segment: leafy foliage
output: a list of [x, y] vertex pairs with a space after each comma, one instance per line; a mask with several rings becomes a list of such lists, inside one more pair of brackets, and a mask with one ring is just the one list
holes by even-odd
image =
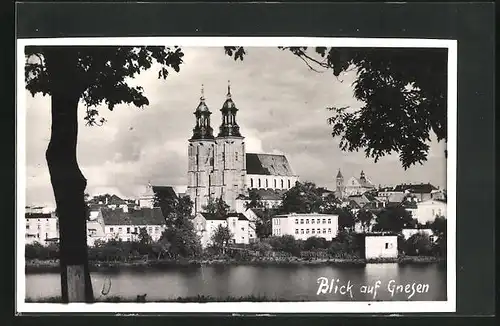
[[338, 215], [338, 220], [339, 230], [343, 230], [346, 229], [351, 230], [354, 228], [355, 222], [355, 217], [351, 210], [345, 207], [343, 208], [338, 207], [334, 212], [334, 213]]
[[154, 198], [154, 207], [160, 207], [163, 215], [166, 221], [167, 227], [175, 226], [176, 227], [181, 227], [185, 220], [185, 219], [190, 219], [193, 205], [193, 203], [190, 198], [186, 196], [178, 198], [176, 197], [168, 196], [162, 193], [155, 193]]
[[403, 228], [411, 228], [415, 225], [415, 221], [412, 218], [410, 213], [402, 206], [398, 205], [399, 206], [390, 207], [386, 208], [378, 213], [375, 224], [373, 228], [374, 231], [385, 231], [398, 233], [402, 231]]
[[432, 243], [428, 235], [422, 232], [420, 232], [413, 235], [406, 241], [405, 248], [405, 253], [409, 255], [429, 255], [432, 251]]
[[297, 182], [294, 187], [290, 188], [285, 194], [279, 209], [281, 213], [322, 213], [333, 212], [336, 207], [336, 199], [334, 195], [323, 196], [325, 189], [318, 187], [313, 182]]
[[73, 58], [71, 75], [65, 82], [71, 84], [76, 96], [82, 100], [87, 108], [85, 120], [88, 125], [102, 124], [105, 120], [98, 120], [99, 113], [96, 107], [102, 104], [106, 104], [110, 111], [117, 105], [123, 103], [142, 107], [149, 104], [148, 98], [144, 94], [142, 86], [131, 86], [127, 84], [128, 80], [156, 65], [159, 67], [158, 78], [166, 79], [172, 69], [179, 73], [184, 54], [180, 48], [176, 46], [172, 48], [161, 46], [74, 46], [60, 47], [38, 46], [26, 46], [25, 51], [26, 60], [25, 69], [26, 88], [33, 96], [38, 93], [45, 95], [53, 92], [53, 81], [52, 72], [46, 62], [56, 53], [66, 58]]
[[222, 225], [220, 223], [212, 236], [211, 240], [214, 247], [218, 250], [222, 252], [226, 251], [225, 250], [228, 246], [231, 240], [233, 235], [231, 233], [228, 227]]
[[168, 227], [162, 234], [159, 241], [161, 243], [166, 247], [168, 247], [168, 251], [171, 256], [175, 258], [180, 257], [196, 257], [200, 255], [202, 251], [200, 240], [196, 234], [193, 224], [188, 218], [179, 219], [179, 224], [174, 227]]
[[269, 238], [269, 243], [276, 251], [280, 251], [285, 252], [297, 257], [300, 257], [301, 251], [301, 241], [297, 240], [291, 235], [284, 235], [280, 237], [273, 237]]
[[339, 230], [337, 237], [333, 239], [329, 248], [328, 247], [328, 251], [330, 255], [336, 258], [360, 258], [360, 249], [358, 240], [352, 232], [344, 230]]
[[207, 213], [215, 215], [219, 218], [221, 218], [225, 219], [227, 217], [230, 208], [220, 196], [219, 198], [215, 200], [211, 198], [209, 200], [207, 204], [203, 208]]
[[[313, 49], [306, 47], [279, 47], [283, 50], [289, 51], [298, 57], [312, 70], [319, 72], [331, 71], [338, 79], [343, 72], [356, 71], [356, 79], [353, 85], [355, 98], [364, 104], [358, 111], [347, 107], [333, 107], [327, 108], [335, 114], [327, 121], [332, 127], [332, 137], [340, 137], [340, 148], [345, 151], [356, 151], [363, 149], [367, 157], [372, 157], [376, 163], [381, 157], [394, 153], [399, 154], [400, 161], [405, 169], [417, 163], [423, 164], [427, 159], [431, 131], [437, 136], [438, 141], [447, 140], [447, 49], [360, 48], [317, 47]], [[231, 47], [232, 51], [225, 51], [228, 56], [241, 59], [245, 52], [241, 47]]]
[[303, 251], [304, 250], [325, 249], [328, 248], [329, 244], [327, 240], [325, 238], [313, 236], [308, 238], [304, 241], [303, 247]]
[[364, 232], [367, 232], [372, 223], [373, 218], [373, 214], [367, 210], [361, 209], [357, 212], [356, 217], [356, 222], [359, 222]]

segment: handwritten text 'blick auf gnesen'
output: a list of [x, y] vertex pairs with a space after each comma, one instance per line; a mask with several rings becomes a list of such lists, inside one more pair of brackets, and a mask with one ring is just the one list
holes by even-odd
[[[377, 296], [377, 292], [382, 286], [382, 281], [377, 281], [372, 285], [364, 285], [354, 288], [354, 284], [350, 280], [345, 283], [341, 283], [339, 279], [329, 279], [325, 277], [321, 277], [316, 281], [319, 285], [317, 292], [317, 295], [324, 294], [336, 294], [345, 295], [353, 299], [354, 297], [353, 292], [353, 288], [363, 294], [373, 294], [373, 300], [375, 300]], [[405, 294], [409, 300], [418, 293], [425, 293], [429, 292], [429, 284], [423, 284], [414, 283], [404, 284], [397, 284], [395, 280], [391, 280], [387, 283], [386, 288], [392, 298], [397, 294]]]

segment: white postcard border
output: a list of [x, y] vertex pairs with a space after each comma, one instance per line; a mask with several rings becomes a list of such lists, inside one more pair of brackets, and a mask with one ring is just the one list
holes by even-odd
[[[134, 312], [155, 313], [341, 313], [391, 313], [456, 312], [456, 212], [457, 122], [457, 40], [429, 39], [372, 38], [319, 38], [297, 37], [135, 37], [112, 38], [98, 37], [96, 38], [38, 38], [17, 40], [16, 71], [16, 97], [17, 101], [16, 112], [16, 196], [16, 312], [21, 313], [87, 313], [108, 312], [125, 314]], [[24, 73], [24, 47], [28, 45], [135, 45], [176, 45], [184, 47], [223, 47], [232, 44], [249, 47], [304, 46], [315, 46], [401, 48], [448, 48], [448, 86], [447, 193], [448, 197], [447, 210], [448, 231], [447, 246], [447, 301], [402, 301], [366, 302], [347, 301], [287, 302], [233, 302], [211, 303], [106, 303], [83, 304], [25, 303], [25, 296], [24, 221], [26, 178], [26, 159], [25, 155], [26, 129], [26, 103]]]

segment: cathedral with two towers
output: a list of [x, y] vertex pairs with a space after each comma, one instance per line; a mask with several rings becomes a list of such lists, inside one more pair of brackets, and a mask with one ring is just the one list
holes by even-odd
[[248, 194], [248, 189], [287, 190], [294, 186], [299, 177], [293, 173], [287, 158], [283, 155], [250, 153], [246, 153], [245, 146], [245, 139], [240, 130], [236, 117], [238, 110], [232, 97], [229, 83], [226, 98], [221, 109], [221, 122], [216, 136], [211, 125], [211, 118], [212, 114], [206, 102], [202, 86], [202, 92], [199, 103], [194, 113], [195, 119], [195, 126], [188, 145], [188, 183], [187, 192], [194, 204], [194, 213], [201, 212], [211, 199], [222, 198], [229, 206], [231, 210], [235, 210], [236, 200], [239, 196]]

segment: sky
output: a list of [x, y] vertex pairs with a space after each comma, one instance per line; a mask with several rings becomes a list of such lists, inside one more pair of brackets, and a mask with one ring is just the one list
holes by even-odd
[[[295, 172], [302, 181], [312, 181], [318, 185], [334, 189], [336, 176], [339, 168], [346, 180], [352, 176], [358, 177], [362, 169], [375, 185], [393, 185], [399, 183], [431, 183], [442, 188], [446, 187], [446, 161], [444, 157], [445, 143], [432, 138], [427, 162], [404, 171], [396, 154], [382, 158], [376, 163], [361, 152], [344, 152], [339, 149], [339, 139], [333, 138], [327, 120], [332, 114], [325, 108], [349, 106], [355, 109], [363, 105], [353, 98], [352, 85], [356, 73], [352, 71], [335, 78], [329, 71], [321, 73], [310, 70], [301, 60], [290, 53], [273, 48], [248, 48], [243, 62], [234, 60], [225, 55], [222, 48], [183, 48], [185, 55], [179, 74], [172, 71], [166, 80], [158, 79], [158, 70], [153, 68], [140, 74], [129, 83], [143, 86], [150, 105], [143, 108], [121, 105], [110, 111], [104, 106], [98, 109], [107, 122], [102, 126], [89, 127], [84, 125], [84, 105], [80, 109], [80, 121], [78, 145], [78, 162], [88, 182], [87, 190], [91, 195], [113, 193], [126, 198], [136, 198], [145, 192], [147, 184], [175, 186], [182, 190], [187, 184], [187, 147], [195, 121], [193, 112], [198, 105], [202, 83], [207, 104], [213, 114], [211, 119], [214, 133], [218, 132], [221, 117], [220, 110], [225, 99], [229, 79], [233, 100], [238, 108], [237, 120], [242, 134], [246, 139], [246, 152], [285, 154]], [[33, 97], [26, 91], [26, 205], [55, 205], [45, 155], [50, 135], [50, 97], [38, 95]]]

